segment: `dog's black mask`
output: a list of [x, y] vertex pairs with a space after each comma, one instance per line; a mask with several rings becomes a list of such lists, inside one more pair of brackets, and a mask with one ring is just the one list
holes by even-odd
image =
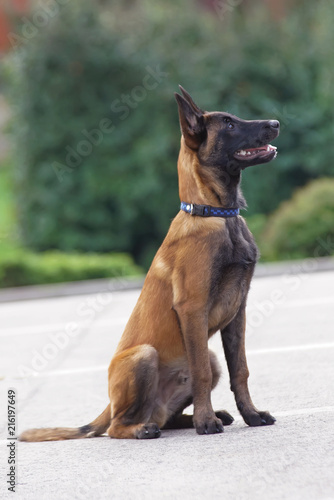
[[250, 166], [269, 162], [277, 156], [277, 148], [269, 143], [279, 135], [280, 123], [276, 120], [260, 120], [248, 121], [224, 112], [207, 112], [200, 109], [194, 102], [191, 97], [181, 86], [182, 95], [175, 94], [179, 108], [179, 114], [182, 132], [187, 146], [196, 151], [201, 164], [221, 169], [228, 172], [237, 174], [241, 170]]
[[277, 148], [269, 143], [278, 136], [280, 125], [277, 120], [262, 120], [246, 121], [227, 113], [219, 112], [214, 113], [205, 113], [203, 116], [203, 123], [206, 131], [205, 138], [198, 147], [198, 154], [201, 164], [223, 168], [243, 169], [250, 166], [269, 162], [277, 156]]

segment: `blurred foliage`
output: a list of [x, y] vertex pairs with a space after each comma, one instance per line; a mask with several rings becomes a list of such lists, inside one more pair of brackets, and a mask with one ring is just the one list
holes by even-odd
[[[100, 10], [93, 10], [92, 5], [72, 0], [32, 39], [20, 49], [15, 49], [13, 59], [7, 69], [14, 108], [13, 133], [15, 141], [16, 176], [21, 237], [25, 244], [36, 250], [57, 249], [101, 252], [129, 250], [141, 264], [147, 266], [162, 240], [171, 219], [179, 211], [176, 166], [180, 135], [173, 93], [179, 82], [190, 91], [199, 105], [209, 110], [225, 110], [247, 119], [278, 118], [282, 126], [281, 136], [275, 142], [280, 152], [274, 163], [249, 169], [244, 172], [243, 187], [249, 206], [248, 216], [270, 213], [298, 187], [317, 177], [334, 175], [333, 157], [334, 105], [333, 81], [334, 11], [328, 1], [304, 2], [281, 21], [274, 21], [262, 1], [214, 13], [195, 8], [194, 3], [175, 0], [168, 2], [101, 2]], [[73, 151], [84, 151], [85, 132], [98, 128], [104, 119], [113, 120], [113, 131], [89, 136], [98, 143], [79, 157]], [[154, 79], [151, 74], [160, 72], [168, 73]], [[72, 155], [66, 165], [66, 156], [70, 150]]]
[[[178, 204], [175, 161], [179, 137], [175, 130], [178, 126], [175, 114], [174, 139], [175, 152], [173, 169], [168, 169], [173, 143], [168, 137], [169, 120], [156, 119], [165, 115], [164, 105], [170, 105], [170, 95], [161, 104], [152, 99], [154, 90], [146, 91], [145, 104], [131, 100], [129, 107], [117, 101], [143, 83], [143, 79], [148, 73], [144, 64], [134, 55], [129, 55], [121, 39], [102, 27], [94, 12], [89, 6], [77, 8], [71, 3], [51, 22], [49, 28], [16, 53], [9, 77], [12, 84], [12, 99], [14, 110], [13, 134], [16, 143], [15, 154], [17, 165], [15, 170], [18, 189], [18, 207], [21, 233], [24, 244], [36, 250], [55, 248], [65, 251], [131, 251], [141, 262], [145, 254], [153, 255], [157, 240], [161, 240]], [[97, 129], [106, 118], [113, 121], [114, 130], [103, 133], [103, 140], [93, 133], [91, 141], [84, 135]], [[151, 77], [149, 86], [162, 85]], [[135, 96], [142, 98], [141, 91], [137, 89]], [[88, 155], [89, 145], [96, 138]], [[72, 153], [78, 150], [81, 154]]]
[[256, 215], [247, 216], [247, 224], [254, 237], [257, 244], [258, 246], [261, 242], [262, 236], [263, 236], [263, 232], [266, 226], [267, 220], [267, 216], [263, 214], [254, 214]]
[[56, 251], [48, 251], [41, 253], [35, 253], [20, 246], [17, 230], [13, 192], [13, 180], [10, 174], [12, 169], [11, 161], [7, 160], [0, 161], [0, 288], [7, 287], [52, 283], [91, 279], [143, 275], [143, 270], [135, 264], [130, 256], [125, 254], [115, 254], [110, 255], [73, 253], [67, 254]]
[[92, 254], [79, 254], [77, 253], [65, 254], [58, 251], [49, 251], [39, 254], [16, 248], [13, 252], [0, 252], [0, 287], [11, 287], [42, 284], [84, 280], [92, 279], [134, 276], [143, 274], [142, 270], [134, 264], [132, 258], [125, 254], [114, 254], [110, 255]]
[[271, 215], [263, 232], [263, 245], [262, 254], [266, 260], [289, 259], [312, 257], [318, 258], [323, 256], [334, 255], [334, 178], [323, 178], [311, 182], [304, 187], [296, 191], [291, 200], [283, 202], [277, 210]]
[[13, 192], [14, 192], [13, 179], [11, 174], [12, 172], [13, 166], [10, 160], [7, 159], [0, 162], [0, 251], [5, 248], [14, 246], [17, 239], [16, 213]]

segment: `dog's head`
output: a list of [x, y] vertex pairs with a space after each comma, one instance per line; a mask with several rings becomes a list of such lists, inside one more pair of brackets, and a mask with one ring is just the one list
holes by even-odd
[[188, 93], [180, 86], [182, 95], [175, 93], [178, 106], [181, 129], [186, 145], [196, 153], [201, 164], [236, 173], [247, 167], [269, 162], [277, 156], [277, 148], [268, 143], [278, 136], [280, 125], [277, 120], [257, 120], [247, 121], [225, 112], [206, 112], [199, 108]]

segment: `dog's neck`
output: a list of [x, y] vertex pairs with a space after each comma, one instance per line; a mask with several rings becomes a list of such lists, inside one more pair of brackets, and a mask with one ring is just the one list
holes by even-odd
[[246, 208], [246, 203], [240, 188], [240, 183], [241, 175], [228, 176], [222, 169], [221, 175], [216, 169], [205, 169], [201, 168], [196, 153], [187, 147], [182, 136], [181, 147], [178, 162], [179, 184], [179, 192], [180, 200], [189, 203], [215, 206], [225, 208]]

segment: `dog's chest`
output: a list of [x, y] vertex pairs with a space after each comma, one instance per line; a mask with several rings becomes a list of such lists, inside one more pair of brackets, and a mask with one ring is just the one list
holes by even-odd
[[223, 328], [232, 321], [240, 308], [241, 304], [246, 300], [255, 265], [258, 258], [258, 251], [252, 235], [243, 220], [226, 224], [226, 230], [219, 242], [216, 243], [211, 270], [210, 304], [209, 317], [209, 332], [213, 333], [219, 329]]

